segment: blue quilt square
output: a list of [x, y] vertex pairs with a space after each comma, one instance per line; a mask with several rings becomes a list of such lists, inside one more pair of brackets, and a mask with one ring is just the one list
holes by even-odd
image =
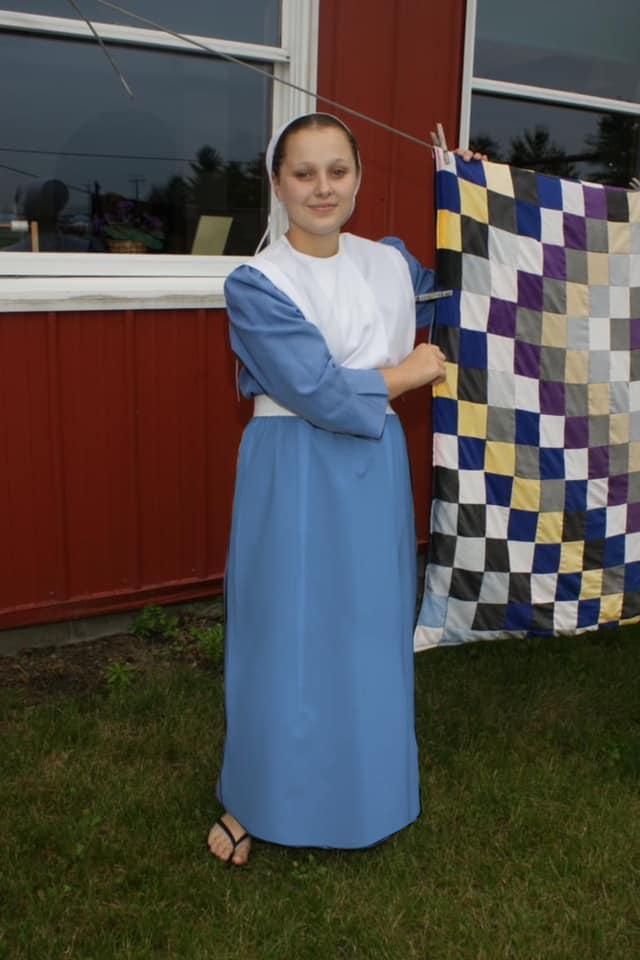
[[513, 482], [513, 478], [508, 476], [498, 475], [490, 473], [485, 473], [486, 503], [503, 506], [510, 506], [512, 493]]
[[505, 629], [512, 630], [529, 630], [532, 621], [533, 609], [531, 604], [509, 604], [506, 609], [505, 614]]
[[534, 412], [515, 409], [515, 424], [516, 430], [515, 437], [515, 441], [517, 445], [538, 446], [540, 441], [540, 415]]
[[565, 486], [565, 507], [566, 511], [571, 512], [585, 511], [587, 507], [587, 480], [567, 480]]
[[606, 533], [606, 507], [586, 511], [585, 540], [589, 541], [600, 540], [604, 540]]
[[581, 573], [559, 573], [556, 588], [556, 599], [559, 601], [574, 601], [579, 599], [582, 577]]
[[540, 208], [536, 205], [519, 200], [516, 200], [516, 215], [518, 234], [524, 236], [530, 237], [537, 240], [541, 240], [541, 221]]
[[433, 405], [433, 427], [435, 432], [451, 435], [456, 435], [458, 431], [457, 401], [447, 398], [437, 398]]
[[600, 599], [580, 600], [578, 606], [578, 628], [584, 628], [594, 626], [598, 624], [600, 609]]
[[538, 518], [538, 511], [528, 511], [516, 509], [512, 509], [509, 516], [508, 531], [508, 539], [518, 541], [533, 542], [535, 541]]
[[536, 179], [540, 206], [550, 209], [561, 210], [563, 205], [562, 189], [560, 179], [541, 174], [538, 174]]
[[625, 561], [625, 534], [616, 536], [605, 539], [604, 549], [603, 564], [606, 567], [623, 565]]
[[486, 335], [484, 332], [461, 329], [460, 334], [460, 364], [465, 367], [486, 369], [487, 365], [487, 350]]
[[436, 183], [437, 203], [439, 209], [444, 209], [455, 213], [459, 213], [461, 209], [458, 181], [457, 177], [453, 174], [445, 171], [441, 171], [437, 173]]
[[465, 437], [460, 437], [458, 441], [458, 451], [459, 469], [480, 470], [484, 469], [485, 447], [485, 441], [479, 438]]
[[560, 544], [537, 544], [534, 549], [533, 570], [534, 573], [554, 573], [559, 570], [561, 555], [561, 548]]
[[464, 161], [461, 157], [457, 156], [455, 158], [458, 176], [461, 179], [486, 187], [486, 178], [482, 161]]
[[625, 573], [624, 589], [625, 593], [637, 591], [640, 591], [640, 562], [630, 562], [626, 564]]
[[540, 466], [540, 476], [541, 480], [552, 479], [563, 479], [565, 474], [564, 453], [563, 448], [540, 448], [539, 464]]
[[435, 312], [434, 327], [442, 326], [455, 327], [460, 327], [460, 299], [461, 291], [458, 289], [453, 291], [451, 297], [444, 297], [436, 301]]

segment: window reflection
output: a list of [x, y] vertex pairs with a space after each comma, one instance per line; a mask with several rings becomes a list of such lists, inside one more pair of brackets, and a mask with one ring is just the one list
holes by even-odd
[[[118, 0], [119, 5], [131, 12], [173, 30], [188, 34], [272, 45], [280, 45], [280, 0], [235, 0], [231, 3], [226, 0], [191, 0], [187, 3], [177, 3], [173, 0]], [[64, 0], [32, 0], [28, 4], [21, 0], [0, 0], [0, 8], [25, 13], [67, 18], [76, 18], [72, 6]], [[128, 26], [145, 28], [145, 24], [92, 0], [82, 0], [79, 6], [87, 17], [97, 22], [116, 23]]]
[[[191, 254], [198, 235], [201, 252], [235, 254], [252, 253], [266, 223], [268, 191], [261, 153], [268, 138], [271, 88], [269, 80], [235, 65], [211, 58], [128, 47], [115, 48], [119, 65], [135, 93], [133, 102], [126, 96], [98, 48], [92, 43], [54, 40], [24, 35], [0, 34], [0, 55], [7, 75], [20, 78], [4, 101], [0, 147], [0, 222], [25, 216], [24, 200], [30, 192], [30, 212], [34, 212], [35, 186], [55, 182], [62, 186], [46, 188], [57, 198], [53, 205], [40, 196], [40, 249], [120, 250]], [[33, 249], [31, 234], [1, 230], [0, 246]]]
[[640, 118], [614, 113], [604, 113], [477, 94], [473, 98], [470, 142], [474, 148], [487, 153], [491, 159], [542, 172], [624, 187], [640, 172]]
[[478, 8], [474, 71], [475, 76], [629, 101], [640, 101], [640, 63], [638, 57], [638, 34], [640, 30], [640, 10], [636, 0], [609, 0], [605, 3], [581, 0], [539, 0], [527, 15], [523, 15], [523, 7], [512, 0], [478, 0]]

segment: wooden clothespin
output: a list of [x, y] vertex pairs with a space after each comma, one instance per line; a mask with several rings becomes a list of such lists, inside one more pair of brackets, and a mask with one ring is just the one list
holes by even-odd
[[432, 131], [430, 135], [433, 145], [443, 150], [445, 163], [449, 164], [450, 156], [442, 123], [438, 122], [436, 125], [436, 134]]

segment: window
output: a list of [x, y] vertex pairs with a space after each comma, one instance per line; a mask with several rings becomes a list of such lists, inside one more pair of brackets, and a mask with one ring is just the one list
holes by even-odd
[[[33, 0], [26, 15], [23, 3], [0, 0], [0, 52], [8, 75], [13, 76], [12, 95], [4, 101], [0, 145], [0, 276], [124, 276], [224, 276], [239, 258], [252, 253], [266, 225], [270, 196], [262, 155], [272, 128], [296, 112], [314, 107], [312, 98], [272, 80], [274, 76], [311, 90], [315, 87], [318, 0], [199, 0], [181, 6], [166, 0], [123, 0], [122, 6], [171, 30], [186, 34], [214, 49], [209, 54], [167, 33], [131, 19], [94, 0], [83, 0], [78, 6], [91, 18], [135, 96], [130, 98], [85, 23], [61, 0]], [[231, 54], [257, 70], [225, 60], [219, 53]], [[112, 252], [147, 254], [127, 257], [103, 256]], [[45, 260], [33, 252], [57, 254]]]
[[462, 137], [495, 159], [546, 172], [625, 187], [640, 171], [640, 62], [637, 55], [637, 40], [640, 30], [640, 8], [635, 0], [561, 0], [541, 0], [524, 15], [521, 6], [509, 0], [469, 0], [467, 12], [467, 90], [471, 91], [464, 108]]

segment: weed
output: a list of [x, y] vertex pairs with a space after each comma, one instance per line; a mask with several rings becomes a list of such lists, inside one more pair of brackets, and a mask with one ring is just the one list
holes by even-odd
[[124, 662], [114, 662], [107, 667], [105, 671], [105, 678], [109, 690], [118, 693], [123, 692], [131, 687], [136, 670], [131, 664]]
[[190, 635], [198, 644], [203, 653], [214, 663], [218, 663], [222, 661], [224, 654], [224, 629], [222, 624], [218, 623], [208, 627], [191, 627], [189, 631]]
[[159, 639], [174, 640], [179, 634], [178, 618], [170, 615], [161, 607], [152, 605], [144, 608], [136, 617], [131, 631], [138, 637], [151, 641]]

